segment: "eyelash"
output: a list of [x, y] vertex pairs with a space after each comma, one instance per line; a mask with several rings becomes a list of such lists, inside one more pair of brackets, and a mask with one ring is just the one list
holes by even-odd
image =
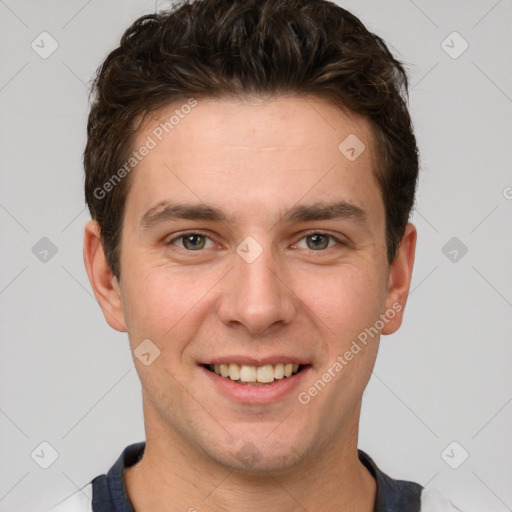
[[325, 249], [315, 251], [311, 249], [307, 249], [313, 252], [324, 252], [337, 246], [345, 246], [348, 244], [339, 238], [329, 233], [321, 231], [314, 231], [314, 230], [304, 234], [299, 241], [301, 241], [309, 236], [316, 235], [320, 235], [326, 237], [331, 241], [337, 242], [336, 244], [330, 247], [329, 246]]
[[[348, 244], [337, 237], [327, 232], [313, 230], [306, 233], [301, 237], [299, 241], [301, 241], [309, 236], [315, 235], [319, 235], [327, 237], [331, 240], [335, 241], [336, 245], [345, 246]], [[181, 240], [189, 236], [194, 235], [198, 235], [209, 239], [213, 241], [207, 234], [200, 231], [193, 231], [184, 233], [172, 239], [165, 244], [168, 246], [174, 245], [174, 242]], [[201, 252], [206, 249], [200, 249], [196, 251], [186, 249], [180, 246], [179, 249], [191, 253], [197, 252]], [[315, 252], [324, 252], [329, 249], [331, 249], [336, 246], [331, 246], [321, 250], [316, 251], [309, 249], [310, 251]], [[297, 245], [298, 241], [295, 245]]]

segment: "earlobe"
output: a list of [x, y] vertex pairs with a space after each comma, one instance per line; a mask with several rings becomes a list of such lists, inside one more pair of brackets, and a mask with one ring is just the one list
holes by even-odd
[[95, 296], [98, 302], [108, 324], [114, 329], [121, 332], [126, 332], [126, 326], [122, 304], [120, 287], [107, 262], [101, 242], [101, 234], [99, 224], [95, 221], [89, 221], [86, 226], [84, 232], [84, 239], [83, 254], [85, 267]]
[[410, 286], [414, 262], [417, 236], [417, 232], [415, 227], [412, 223], [408, 223], [398, 249], [398, 253], [394, 261], [390, 266], [389, 275], [388, 289], [386, 301], [386, 314], [388, 321], [382, 331], [382, 334], [391, 334], [399, 329], [401, 324]]

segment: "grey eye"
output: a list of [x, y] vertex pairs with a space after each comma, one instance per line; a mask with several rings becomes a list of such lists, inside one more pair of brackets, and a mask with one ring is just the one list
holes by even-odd
[[179, 238], [182, 242], [183, 247], [188, 250], [196, 250], [203, 249], [206, 244], [206, 236], [199, 234], [189, 234], [191, 235], [186, 235]]
[[306, 238], [308, 248], [314, 250], [320, 250], [325, 249], [329, 247], [330, 237], [329, 235], [321, 234], [314, 234], [312, 235], [308, 235]]

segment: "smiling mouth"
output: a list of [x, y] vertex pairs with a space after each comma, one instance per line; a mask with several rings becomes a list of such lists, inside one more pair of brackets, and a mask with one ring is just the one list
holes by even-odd
[[269, 364], [261, 366], [241, 365], [234, 363], [229, 364], [208, 364], [202, 365], [207, 369], [220, 377], [225, 378], [242, 385], [269, 385], [276, 381], [289, 378], [300, 372], [309, 365], [304, 365], [296, 363], [287, 363]]

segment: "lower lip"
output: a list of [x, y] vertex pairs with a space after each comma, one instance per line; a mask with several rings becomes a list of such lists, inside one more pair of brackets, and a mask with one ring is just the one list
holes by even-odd
[[301, 371], [294, 375], [282, 379], [276, 380], [270, 384], [262, 385], [239, 384], [227, 378], [218, 375], [204, 367], [200, 368], [221, 393], [239, 402], [249, 404], [269, 404], [289, 396], [293, 391], [297, 389], [311, 368], [310, 366], [306, 366]]

